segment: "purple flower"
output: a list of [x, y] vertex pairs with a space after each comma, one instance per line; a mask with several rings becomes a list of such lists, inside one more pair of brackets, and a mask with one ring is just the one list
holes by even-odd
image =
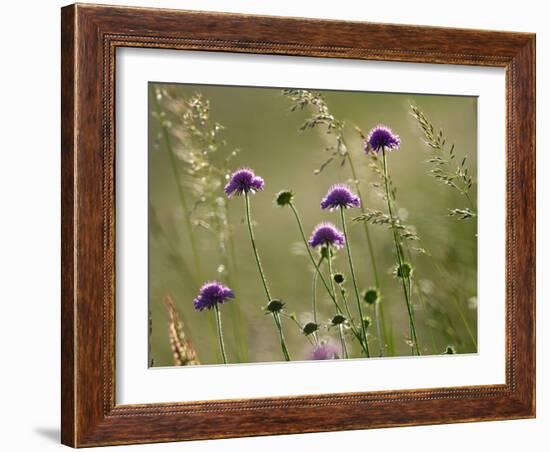
[[333, 209], [342, 207], [343, 208], [356, 207], [360, 207], [360, 198], [352, 192], [348, 186], [342, 184], [338, 184], [332, 186], [325, 197], [321, 202], [321, 209]]
[[234, 194], [241, 195], [245, 193], [260, 191], [264, 188], [264, 180], [260, 177], [255, 175], [255, 174], [251, 169], [243, 168], [234, 172], [231, 176], [230, 180], [225, 187], [224, 190], [227, 196], [230, 197]]
[[311, 353], [311, 358], [309, 359], [316, 360], [322, 360], [339, 359], [338, 351], [337, 348], [330, 343], [324, 342], [317, 344]]
[[399, 149], [401, 142], [400, 137], [393, 133], [391, 129], [383, 125], [378, 125], [370, 131], [365, 144], [365, 152], [368, 154], [371, 150], [377, 152], [381, 151], [382, 149], [389, 150], [395, 150]]
[[314, 230], [308, 242], [309, 245], [314, 248], [318, 246], [328, 245], [332, 246], [336, 248], [342, 248], [345, 243], [345, 237], [343, 233], [339, 230], [331, 223], [327, 222], [324, 222], [317, 225]]
[[214, 308], [217, 304], [221, 304], [234, 297], [234, 293], [231, 289], [216, 281], [212, 281], [204, 284], [200, 289], [199, 294], [194, 300], [194, 306], [196, 310], [201, 311]]

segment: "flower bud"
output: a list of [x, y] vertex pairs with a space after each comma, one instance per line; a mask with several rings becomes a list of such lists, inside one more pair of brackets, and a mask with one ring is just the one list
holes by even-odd
[[273, 313], [277, 313], [283, 310], [285, 303], [278, 299], [272, 299], [267, 305], [265, 309], [270, 312]]
[[316, 323], [312, 322], [309, 322], [305, 324], [303, 328], [303, 334], [306, 336], [308, 336], [317, 331], [318, 331], [319, 327]]
[[338, 284], [343, 284], [345, 280], [345, 278], [343, 274], [341, 273], [335, 273], [333, 279], [334, 277], [334, 281]]
[[375, 288], [368, 288], [363, 294], [363, 299], [367, 304], [372, 305], [376, 303], [380, 299], [380, 295], [377, 289]]
[[404, 262], [400, 266], [396, 268], [396, 275], [401, 278], [407, 278], [411, 276], [413, 272], [413, 267], [408, 263]]
[[345, 322], [346, 320], [346, 319], [343, 315], [339, 314], [337, 314], [332, 318], [331, 323], [332, 325], [336, 326], [341, 324]]
[[282, 206], [289, 205], [293, 200], [293, 193], [289, 190], [284, 190], [279, 192], [276, 196], [276, 204], [282, 207]]

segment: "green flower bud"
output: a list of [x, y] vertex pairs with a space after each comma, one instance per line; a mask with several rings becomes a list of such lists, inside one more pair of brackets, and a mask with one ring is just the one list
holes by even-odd
[[405, 262], [405, 263], [401, 264], [401, 266], [396, 268], [396, 275], [401, 278], [407, 278], [411, 276], [413, 272], [413, 268], [410, 264]]
[[317, 331], [318, 331], [319, 327], [316, 323], [312, 322], [309, 322], [305, 324], [303, 328], [303, 334], [307, 336], [308, 336]]
[[273, 313], [277, 313], [283, 310], [285, 303], [278, 299], [272, 299], [267, 305], [265, 309], [270, 312]]
[[289, 190], [284, 190], [279, 192], [276, 196], [276, 204], [282, 207], [282, 206], [289, 205], [293, 200], [293, 193]]
[[337, 314], [332, 318], [331, 323], [332, 325], [336, 326], [341, 324], [345, 322], [346, 320], [346, 319], [343, 315], [339, 314]]
[[380, 297], [379, 291], [375, 288], [368, 288], [363, 294], [363, 299], [367, 304], [372, 305], [379, 301]]
[[364, 318], [363, 316], [363, 323], [365, 327], [365, 329], [369, 329], [368, 328], [372, 323], [371, 318], [369, 316], [365, 316]]

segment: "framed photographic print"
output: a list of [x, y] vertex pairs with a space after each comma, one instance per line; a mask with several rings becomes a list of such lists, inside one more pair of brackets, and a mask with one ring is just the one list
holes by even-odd
[[535, 38], [532, 34], [75, 4], [62, 8], [62, 443], [76, 447], [431, 424], [534, 417], [535, 408]]

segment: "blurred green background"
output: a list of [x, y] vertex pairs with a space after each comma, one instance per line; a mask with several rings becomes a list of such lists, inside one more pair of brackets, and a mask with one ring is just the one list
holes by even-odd
[[[237, 298], [221, 307], [229, 361], [282, 361], [276, 329], [271, 318], [262, 311], [265, 302], [244, 219], [243, 198], [236, 197], [228, 202], [228, 218], [233, 231], [235, 263], [222, 262], [215, 234], [200, 225], [193, 226], [203, 274], [196, 274], [184, 216], [173, 171], [173, 165], [166, 147], [166, 132], [174, 149], [183, 138], [170, 130], [179, 119], [172, 113], [164, 111], [166, 98], [156, 99], [158, 90], [169, 90], [171, 101], [180, 106], [199, 92], [210, 103], [210, 118], [226, 127], [220, 133], [227, 144], [215, 153], [219, 164], [235, 148], [242, 150], [229, 162], [229, 168], [249, 167], [265, 179], [265, 190], [252, 196], [251, 203], [257, 243], [274, 296], [285, 301], [287, 313], [295, 313], [300, 322], [311, 320], [312, 267], [306, 255], [291, 210], [274, 205], [275, 194], [282, 189], [292, 189], [308, 235], [318, 222], [331, 221], [339, 226], [338, 212], [320, 211], [319, 202], [333, 183], [350, 181], [348, 167], [334, 162], [318, 175], [313, 172], [327, 157], [326, 148], [333, 138], [322, 128], [298, 132], [299, 127], [312, 113], [307, 109], [290, 112], [291, 101], [278, 88], [260, 88], [150, 83], [149, 158], [149, 193], [150, 215], [149, 251], [150, 361], [151, 366], [171, 366], [173, 361], [168, 334], [168, 313], [163, 301], [165, 295], [171, 295], [181, 316], [186, 336], [191, 342], [202, 364], [220, 363], [220, 359], [212, 321], [213, 311], [195, 312], [192, 302], [202, 281], [222, 279], [224, 270], [230, 275]], [[371, 184], [375, 179], [364, 153], [361, 139], [354, 129], [356, 125], [366, 133], [379, 122], [388, 126], [402, 138], [401, 149], [388, 155], [390, 174], [397, 189], [398, 214], [407, 224], [414, 225], [421, 240], [411, 245], [423, 247], [430, 255], [415, 254], [415, 283], [423, 298], [414, 296], [419, 341], [423, 354], [441, 354], [449, 344], [459, 353], [477, 352], [477, 256], [476, 219], [461, 221], [448, 216], [448, 209], [467, 205], [458, 192], [437, 182], [429, 173], [429, 151], [416, 120], [410, 113], [410, 104], [416, 104], [456, 147], [457, 161], [467, 154], [470, 170], [476, 182], [477, 140], [477, 99], [473, 97], [333, 91], [322, 91], [331, 113], [346, 124], [345, 137], [356, 164], [366, 206], [386, 211], [384, 201]], [[392, 274], [395, 259], [391, 232], [385, 226], [370, 226], [381, 280], [380, 285], [386, 318], [391, 320], [396, 355], [409, 355], [407, 314], [399, 281]], [[356, 268], [361, 291], [374, 284], [362, 225], [350, 220], [361, 212], [355, 209], [346, 211]], [[312, 346], [290, 320], [284, 319], [284, 333], [293, 359], [308, 359]], [[178, 177], [191, 206], [195, 203], [192, 178], [186, 171], [187, 162], [177, 159]], [[333, 306], [319, 282], [317, 291], [320, 321], [327, 322], [334, 314]], [[336, 255], [335, 266], [349, 275], [346, 257], [343, 250]], [[336, 340], [336, 332], [323, 331], [322, 336]], [[158, 119], [159, 112], [166, 119], [164, 132]], [[377, 350], [377, 338], [373, 334], [370, 348]], [[475, 203], [477, 186], [474, 182], [471, 193]], [[247, 345], [238, 344], [239, 332]], [[363, 311], [372, 316], [372, 311], [366, 304]]]

